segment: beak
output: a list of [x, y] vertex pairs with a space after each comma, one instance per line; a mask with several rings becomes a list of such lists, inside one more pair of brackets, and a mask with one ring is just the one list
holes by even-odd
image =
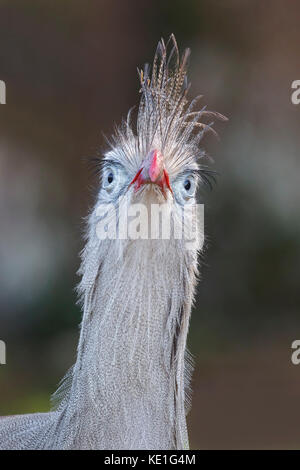
[[166, 198], [166, 189], [169, 189], [172, 194], [174, 194], [170, 185], [169, 176], [164, 166], [163, 157], [160, 151], [156, 150], [151, 150], [143, 162], [141, 167], [131, 182], [130, 185], [134, 184], [134, 191], [137, 192], [143, 184], [155, 184], [159, 186], [165, 198]]

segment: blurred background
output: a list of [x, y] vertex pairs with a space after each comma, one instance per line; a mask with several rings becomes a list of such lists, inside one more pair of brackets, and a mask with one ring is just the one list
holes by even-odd
[[291, 82], [300, 78], [299, 30], [300, 4], [296, 1], [218, 0], [110, 1], [69, 1], [53, 0], [45, 2], [0, 0], [0, 79], [7, 83], [7, 104], [0, 106], [0, 337], [7, 344], [7, 365], [0, 365], [0, 415], [49, 410], [49, 397], [68, 368], [74, 363], [80, 316], [73, 287], [78, 283], [79, 252], [82, 247], [83, 218], [92, 204], [97, 184], [84, 159], [105, 147], [104, 138], [139, 99], [136, 67], [152, 60], [158, 39], [174, 33], [181, 49], [191, 46], [190, 78], [192, 82], [191, 95], [203, 94], [202, 104], [229, 117], [228, 123], [216, 123], [220, 141], [208, 135], [202, 144], [214, 158], [219, 177], [213, 192], [205, 193], [206, 232], [209, 242], [201, 268], [202, 276], [190, 329], [189, 344], [196, 364], [193, 382], [193, 406], [189, 416], [190, 441], [192, 449], [300, 448], [300, 368], [291, 363], [291, 342], [300, 338], [300, 300], [299, 277], [300, 253], [300, 155], [300, 107], [291, 103]]

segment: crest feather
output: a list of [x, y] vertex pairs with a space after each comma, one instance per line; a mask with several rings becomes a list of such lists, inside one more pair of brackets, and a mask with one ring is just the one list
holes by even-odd
[[152, 70], [147, 63], [142, 70], [138, 70], [141, 88], [140, 87], [141, 98], [139, 104], [135, 131], [132, 127], [131, 112], [128, 113], [127, 119], [116, 132], [114, 139], [114, 148], [118, 147], [119, 151], [128, 162], [135, 165], [139, 165], [144, 157], [154, 147], [161, 151], [168, 165], [169, 172], [177, 174], [186, 165], [197, 165], [197, 160], [205, 154], [199, 147], [199, 143], [203, 135], [207, 132], [217, 135], [211, 124], [201, 122], [202, 118], [212, 117], [223, 120], [228, 120], [219, 113], [209, 111], [204, 107], [198, 111], [194, 111], [196, 103], [201, 99], [201, 95], [190, 101], [187, 96], [190, 86], [187, 77], [187, 70], [190, 53], [190, 49], [186, 49], [181, 56], [173, 33], [165, 45], [163, 38], [159, 41], [153, 61]]

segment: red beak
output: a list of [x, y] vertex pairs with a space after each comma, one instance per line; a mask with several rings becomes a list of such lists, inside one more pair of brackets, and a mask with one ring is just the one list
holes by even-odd
[[162, 154], [157, 150], [152, 150], [147, 156], [143, 162], [142, 166], [137, 173], [129, 185], [134, 184], [134, 188], [135, 192], [144, 184], [157, 184], [161, 189], [166, 198], [166, 187], [173, 193], [170, 185], [169, 176], [167, 172], [164, 167]]

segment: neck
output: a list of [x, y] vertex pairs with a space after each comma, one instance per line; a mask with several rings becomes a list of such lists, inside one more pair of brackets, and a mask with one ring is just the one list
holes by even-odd
[[184, 406], [184, 353], [190, 308], [185, 287], [191, 284], [187, 277], [189, 272], [182, 261], [180, 247], [173, 241], [151, 240], [128, 242], [122, 249], [122, 257], [117, 255], [117, 241], [102, 241], [105, 253], [101, 260], [97, 259], [95, 246], [90, 238], [84, 253], [82, 269], [83, 276], [80, 288], [83, 295], [84, 312], [77, 360], [73, 370], [72, 385], [68, 401], [68, 414], [74, 422], [74, 413], [78, 416], [80, 406], [81, 423], [77, 425], [77, 445], [81, 447], [127, 449], [164, 449], [187, 447]]

